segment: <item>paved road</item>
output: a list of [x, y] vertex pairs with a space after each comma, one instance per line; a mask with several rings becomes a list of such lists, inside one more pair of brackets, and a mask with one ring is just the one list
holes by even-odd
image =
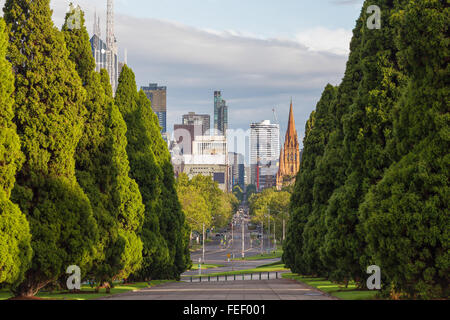
[[[258, 280], [219, 282], [209, 282], [196, 283], [183, 282], [169, 283], [155, 287], [104, 298], [101, 300], [223, 300], [329, 300], [336, 299], [304, 284], [299, 283], [295, 281], [286, 279], [275, 279], [273, 280]], [[222, 268], [203, 270], [201, 274], [206, 274], [236, 270], [242, 270], [255, 268], [258, 266], [279, 261], [281, 259], [276, 259], [253, 261], [227, 261], [227, 254], [234, 253], [236, 257], [240, 257], [242, 250], [241, 233], [234, 232], [234, 244], [228, 248], [223, 248], [218, 241], [210, 243], [206, 246], [205, 258], [205, 262], [209, 264], [219, 264], [225, 266]], [[245, 227], [245, 256], [252, 256], [260, 253], [260, 248], [251, 248], [250, 243], [250, 233], [246, 225]], [[201, 250], [191, 254], [192, 261], [196, 263], [203, 254]], [[182, 274], [185, 276], [198, 274], [198, 271], [193, 271]]]
[[171, 283], [151, 288], [104, 298], [101, 300], [201, 300], [205, 301], [210, 300], [218, 301], [227, 300], [243, 301], [248, 300], [336, 300], [336, 298], [331, 297], [317, 290], [292, 280], [284, 279], [276, 280], [248, 281], [236, 281], [217, 283]]
[[[219, 241], [213, 241], [205, 245], [205, 263], [212, 264], [222, 265], [225, 267], [203, 270], [202, 269], [202, 274], [206, 274], [230, 271], [250, 269], [255, 268], [261, 265], [268, 264], [279, 261], [281, 259], [275, 259], [256, 261], [241, 261], [237, 260], [233, 261], [228, 261], [228, 254], [237, 258], [242, 258], [242, 230], [239, 225], [234, 232], [234, 239], [232, 243], [229, 247], [225, 248], [221, 246]], [[255, 256], [261, 253], [261, 247], [252, 247], [250, 241], [250, 232], [246, 223], [244, 231], [245, 236], [244, 247], [245, 257]], [[199, 259], [203, 260], [203, 254], [202, 249], [191, 254], [191, 259], [195, 265], [198, 263]], [[199, 271], [189, 271], [182, 274], [182, 276], [196, 275]], [[264, 249], [269, 250], [269, 242], [266, 237]]]

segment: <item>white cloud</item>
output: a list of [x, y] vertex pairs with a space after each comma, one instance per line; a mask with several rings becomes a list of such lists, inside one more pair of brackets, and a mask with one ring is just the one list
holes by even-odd
[[303, 44], [307, 46], [310, 50], [315, 51], [321, 51], [334, 53], [340, 55], [347, 55], [349, 52], [349, 47], [350, 41], [352, 37], [352, 31], [343, 29], [329, 29], [322, 27], [317, 27], [311, 29], [305, 30], [297, 33], [296, 38], [298, 42]]

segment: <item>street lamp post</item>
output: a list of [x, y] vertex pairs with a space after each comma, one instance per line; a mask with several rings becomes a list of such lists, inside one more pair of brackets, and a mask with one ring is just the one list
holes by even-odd
[[245, 234], [244, 221], [242, 220], [242, 247], [242, 258], [246, 257], [245, 256]]
[[264, 219], [262, 219], [262, 223], [261, 236], [261, 254], [265, 253], [264, 252]]
[[276, 220], [274, 220], [274, 249], [276, 252], [277, 248], [277, 244], [276, 233]]
[[270, 208], [268, 210], [268, 246], [270, 251], [271, 248], [270, 233]]
[[203, 251], [202, 253], [203, 263], [205, 263], [205, 223], [203, 223]]
[[234, 244], [234, 221], [232, 221], [232, 226], [231, 241], [231, 246], [235, 245]]

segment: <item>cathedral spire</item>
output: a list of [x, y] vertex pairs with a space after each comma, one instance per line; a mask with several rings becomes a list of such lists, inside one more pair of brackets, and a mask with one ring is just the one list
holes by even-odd
[[293, 103], [291, 98], [290, 110], [288, 124], [284, 146], [281, 150], [280, 157], [280, 161], [279, 170], [276, 177], [277, 189], [280, 190], [285, 183], [292, 184], [295, 182], [295, 178], [300, 168], [300, 161], [299, 144], [298, 140], [297, 131], [295, 127], [295, 122], [293, 108]]
[[291, 97], [290, 111], [289, 115], [288, 128], [286, 134], [286, 141], [290, 141], [289, 142], [297, 135], [297, 131], [296, 131], [294, 115], [293, 110], [293, 104], [292, 99]]

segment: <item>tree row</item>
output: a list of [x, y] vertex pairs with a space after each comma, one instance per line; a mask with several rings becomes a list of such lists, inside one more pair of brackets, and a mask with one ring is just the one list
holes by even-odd
[[[381, 269], [384, 296], [429, 299], [449, 296], [450, 255], [449, 174], [450, 163], [449, 70], [448, 64], [449, 50], [448, 32], [450, 11], [446, 1], [432, 0], [372, 0], [365, 2], [353, 33], [349, 58], [342, 83], [336, 87], [328, 85], [306, 125], [303, 159], [291, 201], [287, 241], [284, 248], [284, 261], [294, 272], [325, 277], [343, 283], [355, 281], [362, 289], [366, 284], [368, 266], [376, 265]], [[372, 14], [367, 8], [376, 4], [381, 10], [381, 29], [368, 28], [367, 21]]]
[[7, 0], [4, 9], [4, 19], [0, 20], [0, 285], [9, 287], [17, 295], [32, 296], [45, 286], [56, 283], [65, 283], [67, 266], [76, 265], [82, 269], [82, 279], [93, 281], [97, 287], [119, 280], [145, 281], [151, 279], [177, 279], [190, 265], [188, 246], [189, 231], [178, 199], [169, 152], [161, 135], [157, 116], [153, 113], [150, 102], [142, 91], [138, 92], [133, 71], [124, 65], [115, 97], [106, 70], [97, 74], [82, 11], [78, 27], [71, 20], [79, 8], [71, 7], [61, 31], [53, 26], [49, 0], [31, 0], [19, 1]]

